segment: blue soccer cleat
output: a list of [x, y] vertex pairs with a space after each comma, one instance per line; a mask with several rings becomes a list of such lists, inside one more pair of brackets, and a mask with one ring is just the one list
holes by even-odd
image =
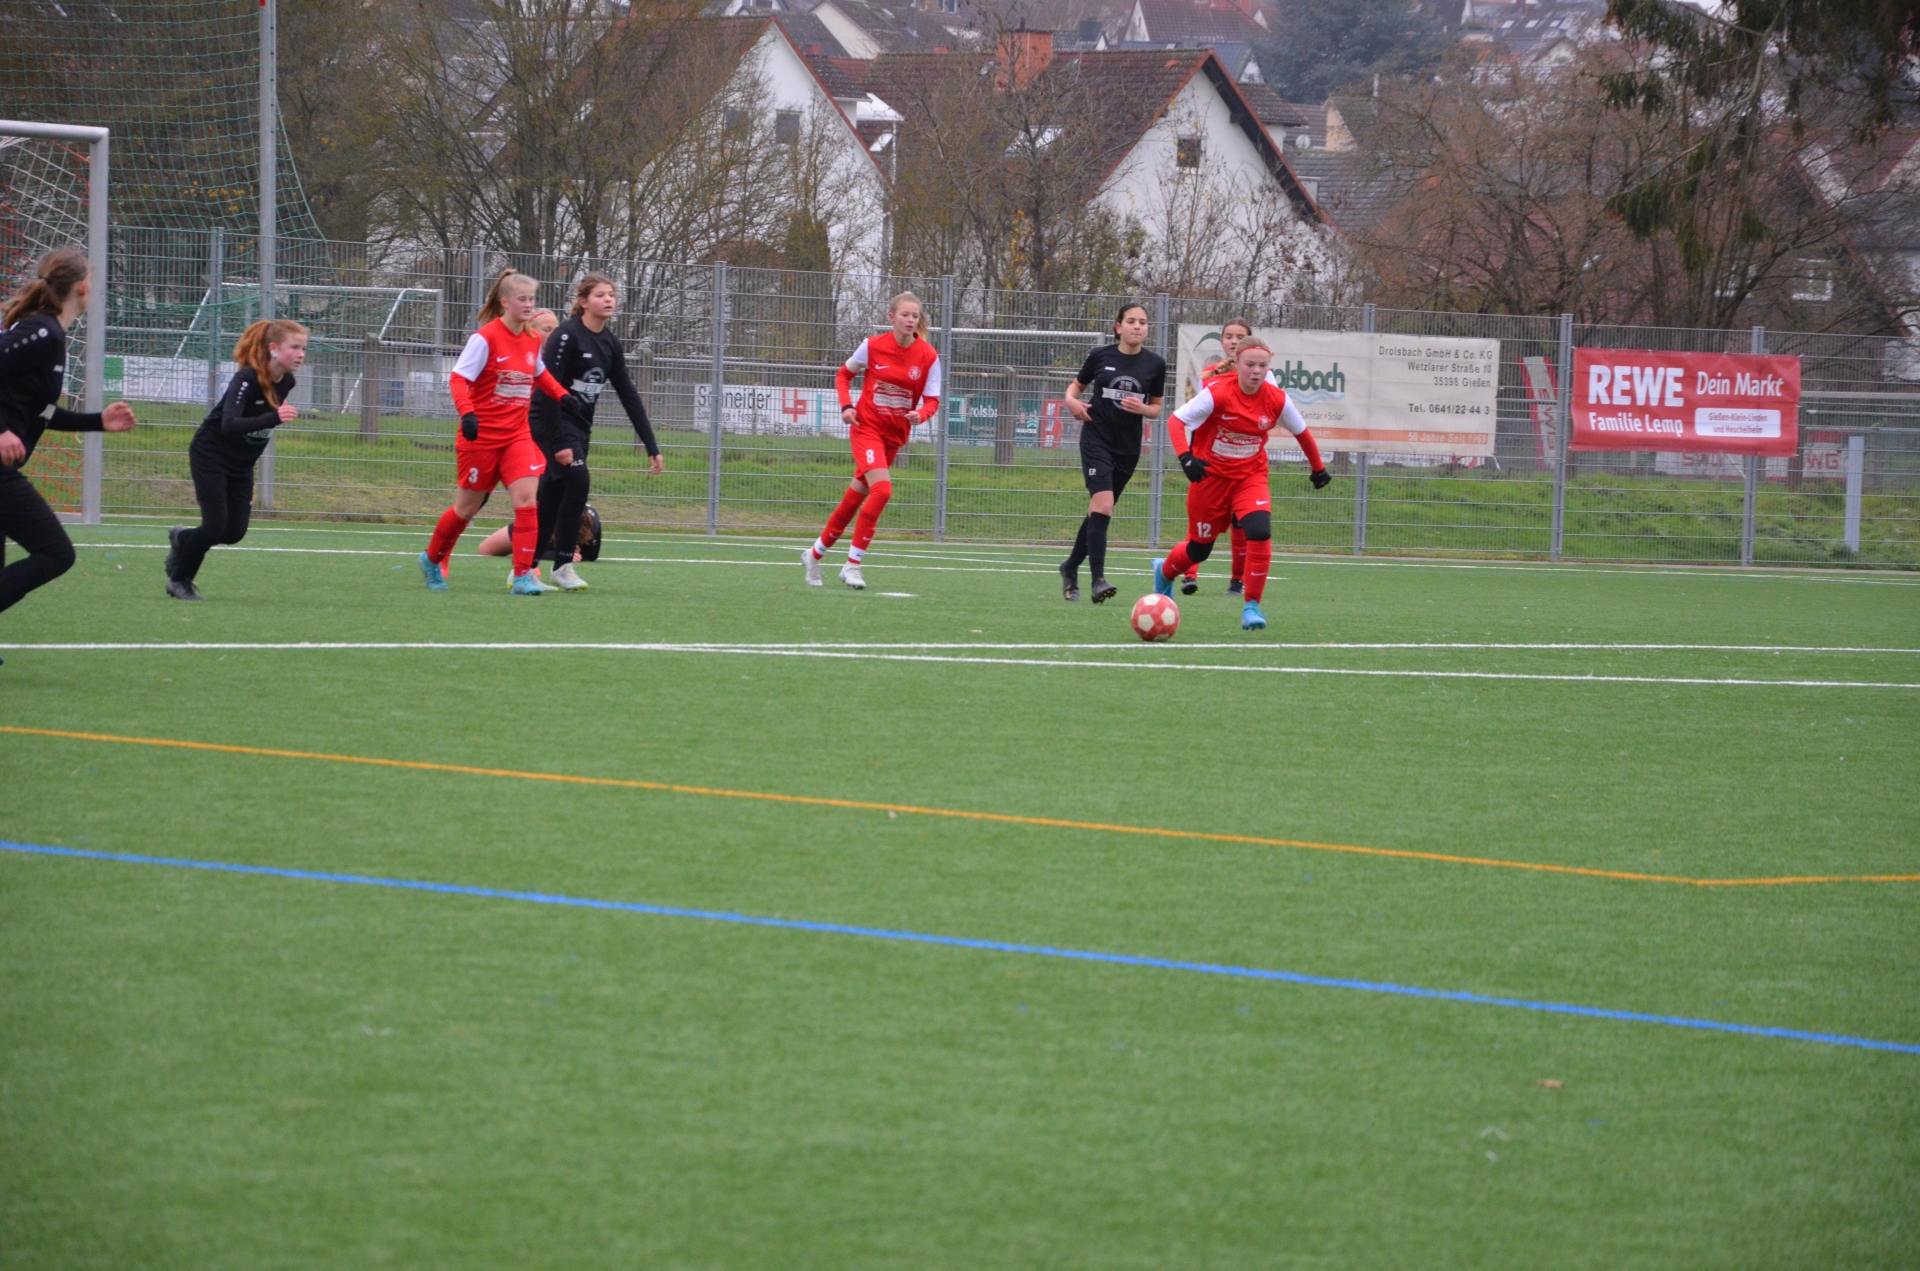
[[549, 590], [532, 570], [513, 577], [511, 592], [516, 595], [540, 595]]
[[418, 562], [428, 588], [432, 590], [448, 590], [448, 584], [441, 566], [433, 560], [424, 550], [418, 557]]
[[1163, 567], [1165, 558], [1156, 558], [1150, 563], [1153, 577], [1153, 589], [1157, 594], [1171, 598], [1173, 594], [1174, 582], [1165, 577]]
[[1267, 626], [1267, 621], [1258, 603], [1249, 601], [1244, 604], [1242, 619], [1242, 630], [1264, 630]]

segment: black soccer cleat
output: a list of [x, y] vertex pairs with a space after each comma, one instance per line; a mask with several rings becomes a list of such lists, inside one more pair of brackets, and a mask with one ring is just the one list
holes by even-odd
[[1063, 564], [1059, 569], [1062, 581], [1063, 600], [1074, 603], [1080, 599], [1080, 592], [1077, 577], [1077, 570], [1072, 570]]
[[198, 593], [191, 580], [174, 580], [170, 579], [167, 584], [166, 591], [169, 596], [175, 599], [185, 601], [204, 601], [204, 597]]
[[1231, 578], [1226, 589], [1226, 594], [1231, 595], [1240, 595], [1244, 593], [1244, 587], [1243, 580], [1239, 578]]
[[1183, 575], [1179, 585], [1180, 592], [1184, 595], [1195, 595], [1199, 590], [1199, 583], [1196, 576]]
[[181, 549], [178, 541], [179, 537], [184, 531], [184, 527], [175, 526], [169, 529], [168, 533], [169, 549], [164, 561], [164, 574], [171, 580], [177, 573]]
[[1092, 603], [1099, 604], [1118, 596], [1118, 588], [1107, 580], [1103, 578], [1095, 578], [1091, 584], [1092, 590], [1091, 597]]

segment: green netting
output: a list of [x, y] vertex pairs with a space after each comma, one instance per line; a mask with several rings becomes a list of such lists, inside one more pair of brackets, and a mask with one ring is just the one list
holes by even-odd
[[[0, 118], [107, 126], [112, 131], [111, 195], [115, 225], [204, 230], [218, 224], [232, 231], [257, 232], [259, 24], [258, 0], [5, 0], [0, 5]], [[279, 142], [278, 221], [280, 236], [300, 240], [320, 237], [283, 135]], [[3, 192], [10, 204], [22, 199], [17, 163], [5, 167], [10, 183]], [[56, 176], [50, 164], [34, 161], [40, 175]], [[81, 146], [80, 196], [84, 196], [84, 150]]]

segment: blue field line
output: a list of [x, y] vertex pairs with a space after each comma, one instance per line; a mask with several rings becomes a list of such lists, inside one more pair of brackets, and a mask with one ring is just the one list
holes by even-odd
[[1920, 1045], [1838, 1034], [1504, 997], [1367, 980], [1320, 976], [1296, 972], [932, 934], [834, 923], [423, 881], [36, 845], [0, 840], [0, 849], [25, 854], [148, 865], [425, 892], [697, 920], [1173, 971], [1519, 1009], [1545, 1013], [1809, 1042], [1862, 1049], [1920, 1055]]

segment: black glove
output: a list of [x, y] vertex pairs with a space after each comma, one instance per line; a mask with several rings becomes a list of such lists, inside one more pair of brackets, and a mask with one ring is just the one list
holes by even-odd
[[559, 400], [559, 404], [562, 409], [579, 419], [584, 420], [590, 417], [591, 408], [586, 399], [574, 392], [569, 392]]
[[474, 442], [478, 440], [479, 432], [479, 423], [477, 414], [470, 412], [461, 415], [460, 432], [462, 437], [469, 442]]
[[1197, 483], [1205, 478], [1207, 471], [1207, 465], [1190, 450], [1178, 456], [1180, 466], [1190, 483]]
[[1323, 467], [1312, 471], [1310, 477], [1312, 487], [1316, 489], [1324, 488], [1331, 483], [1331, 476], [1328, 470]]

